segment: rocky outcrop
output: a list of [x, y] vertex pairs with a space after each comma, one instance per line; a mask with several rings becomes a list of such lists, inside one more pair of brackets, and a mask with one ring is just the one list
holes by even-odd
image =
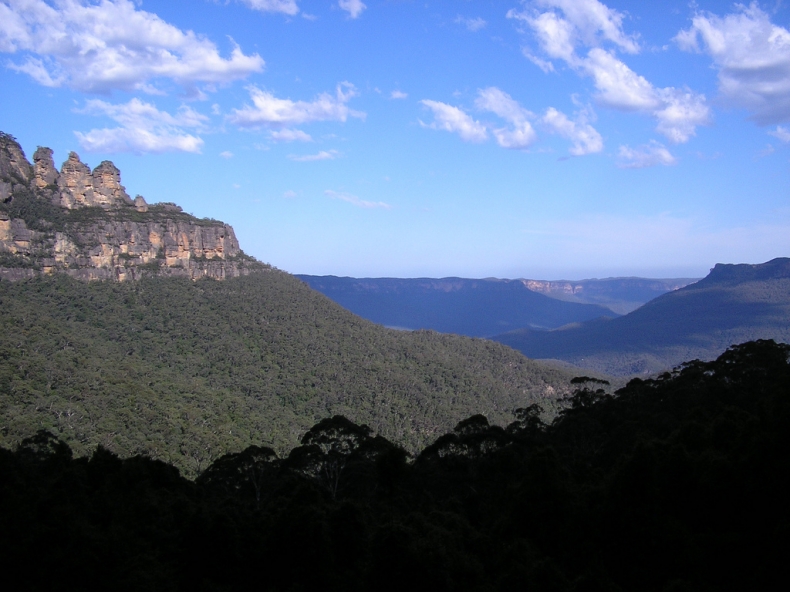
[[[73, 209], [83, 207], [100, 207], [108, 209], [134, 205], [125, 188], [120, 182], [120, 172], [111, 161], [104, 161], [91, 172], [90, 168], [81, 161], [77, 153], [71, 152], [67, 160], [62, 166], [60, 173], [55, 179], [60, 190], [60, 205], [68, 209]], [[46, 179], [42, 176], [36, 179], [37, 184], [43, 183]], [[48, 165], [41, 169], [49, 172]]]
[[20, 146], [10, 135], [0, 133], [0, 278], [15, 280], [42, 274], [61, 272], [86, 280], [98, 279], [131, 280], [150, 275], [182, 276], [197, 279], [203, 277], [222, 279], [243, 275], [267, 268], [242, 252], [232, 227], [216, 220], [199, 219], [184, 213], [177, 204], [167, 203], [149, 205], [141, 195], [131, 199], [121, 183], [120, 172], [111, 161], [103, 161], [93, 171], [72, 151], [59, 172], [55, 167], [50, 148], [39, 147], [34, 154], [33, 165], [28, 163]]

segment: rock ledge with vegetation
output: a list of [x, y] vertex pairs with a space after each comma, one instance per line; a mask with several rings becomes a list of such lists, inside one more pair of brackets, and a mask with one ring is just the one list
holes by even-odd
[[33, 156], [33, 165], [28, 161], [20, 145], [13, 136], [0, 131], [0, 279], [16, 280], [60, 272], [83, 280], [106, 279], [124, 281], [149, 276], [169, 276], [222, 279], [244, 275], [268, 268], [241, 251], [232, 227], [218, 220], [194, 218], [172, 203], [147, 204], [142, 196], [130, 197], [121, 183], [120, 172], [111, 161], [104, 161], [92, 170], [72, 151], [58, 172], [50, 148], [38, 147]]

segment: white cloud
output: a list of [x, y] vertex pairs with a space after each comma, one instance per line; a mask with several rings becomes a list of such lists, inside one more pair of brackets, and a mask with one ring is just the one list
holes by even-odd
[[563, 113], [554, 108], [549, 108], [541, 119], [542, 123], [552, 131], [568, 139], [573, 143], [569, 151], [573, 156], [580, 156], [599, 152], [603, 150], [603, 141], [600, 133], [587, 123], [585, 113], [580, 114], [576, 121], [572, 121]]
[[[620, 49], [629, 53], [637, 53], [640, 49], [636, 35], [628, 35], [623, 31], [622, 24], [624, 14], [608, 7], [597, 0], [537, 0], [535, 4], [550, 10], [543, 12], [528, 9], [523, 11], [511, 9], [506, 17], [516, 19], [528, 25], [536, 35], [542, 48], [550, 57], [571, 63], [576, 60], [575, 53], [576, 46], [583, 45], [590, 47], [599, 46], [604, 40], [613, 43]], [[561, 17], [557, 10], [563, 12]]]
[[748, 6], [736, 4], [737, 12], [721, 17], [708, 13], [698, 13], [693, 18], [691, 27], [680, 32], [674, 39], [681, 48], [688, 51], [701, 51], [710, 55], [718, 72], [720, 92], [733, 103], [748, 109], [757, 123], [765, 125], [790, 121], [790, 30], [772, 23], [768, 14], [762, 10], [755, 1]]
[[703, 95], [695, 93], [687, 89], [678, 89], [670, 87], [662, 89], [657, 89], [657, 95], [661, 102], [660, 108], [654, 110], [653, 115], [658, 119], [657, 131], [674, 143], [686, 143], [696, 132], [696, 127], [709, 124], [710, 118], [710, 110]]
[[271, 139], [277, 142], [292, 142], [296, 141], [307, 142], [312, 142], [313, 138], [304, 131], [296, 129], [285, 128], [280, 130], [271, 130], [270, 135]]
[[[624, 33], [622, 26], [624, 15], [607, 7], [597, 0], [536, 0], [535, 5], [548, 9], [542, 12], [536, 10], [510, 11], [508, 16], [526, 24], [532, 31], [544, 53], [550, 58], [562, 60], [581, 75], [591, 77], [597, 90], [595, 97], [598, 103], [610, 108], [647, 114], [657, 119], [657, 131], [675, 143], [685, 142], [695, 135], [697, 127], [709, 123], [710, 111], [704, 95], [673, 87], [657, 88], [630, 68], [614, 54], [616, 50], [637, 54], [640, 49], [637, 36]], [[552, 62], [533, 55], [529, 48], [523, 48], [523, 55], [547, 73], [554, 70]], [[579, 48], [589, 48], [586, 55], [577, 54]], [[601, 46], [605, 43], [613, 44], [614, 48], [606, 49]]]
[[363, 11], [367, 8], [365, 4], [360, 0], [339, 0], [338, 5], [341, 9], [349, 13], [350, 18], [355, 19], [359, 17]]
[[201, 129], [208, 118], [186, 106], [182, 106], [175, 116], [159, 110], [153, 105], [135, 98], [124, 104], [113, 104], [100, 100], [89, 100], [80, 112], [100, 116], [106, 116], [121, 124], [121, 127], [109, 129], [94, 129], [87, 133], [75, 132], [81, 146], [90, 152], [117, 152], [158, 153], [171, 151], [200, 152], [204, 140], [185, 132], [183, 128]]
[[390, 95], [390, 98], [395, 99], [404, 99], [408, 98], [408, 94], [399, 90], [393, 90]]
[[610, 52], [599, 48], [592, 48], [587, 57], [579, 62], [580, 69], [592, 76], [598, 92], [596, 98], [599, 103], [612, 108], [649, 114], [656, 118], [658, 122], [656, 129], [674, 143], [684, 143], [696, 134], [696, 127], [708, 124], [710, 120], [710, 111], [704, 95], [696, 93], [688, 89], [678, 89], [673, 87], [657, 88], [643, 77], [638, 75]]
[[575, 63], [577, 59], [575, 55], [575, 46], [574, 31], [571, 23], [553, 12], [548, 12], [533, 16], [526, 13], [518, 13], [512, 10], [507, 13], [508, 18], [516, 18], [526, 22], [532, 29], [542, 49], [550, 58], [563, 60], [569, 63]]
[[600, 103], [615, 109], [651, 111], [659, 108], [661, 104], [654, 87], [643, 77], [638, 75], [612, 53], [599, 48], [594, 48], [589, 51], [587, 58], [579, 61], [579, 65], [583, 71], [593, 77], [595, 85], [599, 92], [597, 98]]
[[299, 12], [299, 9], [295, 0], [241, 0], [244, 4], [253, 9], [263, 12], [272, 12], [281, 13], [293, 16]]
[[283, 197], [291, 199], [297, 197], [297, 193], [292, 190], [288, 190], [283, 193]]
[[338, 192], [331, 190], [325, 190], [324, 194], [332, 198], [347, 202], [358, 207], [370, 209], [374, 208], [391, 209], [390, 205], [384, 202], [374, 202], [363, 200], [356, 196], [345, 192]]
[[643, 168], [661, 165], [667, 166], [676, 164], [677, 160], [664, 146], [657, 142], [653, 141], [649, 144], [640, 146], [636, 148], [632, 148], [628, 146], [620, 146], [619, 151], [619, 161], [618, 166], [621, 168]]
[[224, 151], [219, 153], [219, 156], [225, 159], [228, 159], [233, 158], [234, 154], [232, 152], [228, 151]]
[[498, 143], [501, 147], [513, 149], [522, 149], [527, 147], [536, 140], [537, 136], [529, 121], [534, 115], [519, 105], [510, 95], [495, 87], [488, 88], [479, 90], [475, 105], [478, 109], [494, 113], [511, 124], [512, 128], [493, 128], [493, 133]]
[[776, 130], [768, 132], [771, 135], [775, 137], [781, 141], [785, 143], [790, 143], [790, 130], [782, 126], [777, 126]]
[[330, 150], [326, 151], [321, 151], [316, 154], [298, 156], [300, 155], [289, 155], [288, 159], [298, 162], [310, 162], [326, 160], [333, 160], [339, 157], [340, 153], [336, 150]]
[[335, 96], [324, 92], [311, 102], [277, 98], [271, 93], [252, 86], [248, 88], [253, 105], [234, 110], [228, 119], [232, 123], [241, 127], [258, 128], [263, 127], [278, 128], [320, 121], [338, 121], [345, 122], [349, 116], [363, 118], [366, 114], [349, 109], [347, 104], [350, 99], [357, 95], [355, 87], [346, 81], [337, 86]]
[[428, 128], [447, 131], [453, 133], [458, 133], [463, 140], [471, 142], [482, 142], [486, 140], [488, 136], [485, 126], [479, 122], [475, 120], [461, 109], [442, 102], [427, 100], [419, 101], [431, 110], [434, 116], [434, 122], [427, 124], [420, 122], [423, 126]]
[[[479, 122], [459, 108], [441, 102], [424, 100], [420, 101], [433, 110], [435, 121], [429, 125], [420, 122], [423, 126], [457, 133], [466, 141], [482, 142], [486, 140], [490, 130], [501, 147], [511, 149], [526, 149], [537, 140], [537, 134], [530, 122], [539, 119], [531, 112], [523, 107], [507, 93], [496, 87], [490, 87], [479, 90], [474, 106], [479, 110], [493, 113], [508, 123], [509, 127], [497, 127]], [[564, 114], [553, 108], [549, 108], [539, 122], [553, 133], [559, 134], [573, 142], [569, 153], [578, 156], [599, 152], [603, 149], [603, 141], [599, 133], [588, 122], [592, 114], [586, 110], [578, 112], [575, 120], [571, 120]]]
[[468, 17], [463, 17], [459, 14], [454, 21], [456, 24], [460, 24], [464, 26], [471, 32], [476, 32], [484, 28], [488, 24], [485, 20], [479, 17], [474, 18]]
[[229, 58], [223, 58], [214, 42], [191, 31], [182, 31], [152, 13], [137, 9], [131, 0], [103, 0], [99, 3], [77, 0], [61, 1], [52, 6], [41, 0], [5, 0], [0, 6], [0, 51], [21, 56], [8, 67], [28, 74], [40, 84], [47, 86], [67, 86], [83, 92], [107, 93], [116, 90], [138, 90], [153, 94], [162, 93], [154, 85], [155, 81], [165, 79], [174, 81], [193, 94], [200, 94], [194, 87], [197, 83], [224, 83], [243, 78], [263, 70], [264, 61], [258, 54], [246, 55], [235, 45]]

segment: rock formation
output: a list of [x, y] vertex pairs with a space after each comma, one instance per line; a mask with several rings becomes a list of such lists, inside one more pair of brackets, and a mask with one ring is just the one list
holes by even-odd
[[185, 213], [175, 203], [150, 204], [139, 194], [132, 200], [121, 183], [120, 172], [111, 161], [104, 161], [92, 170], [72, 151], [59, 172], [55, 167], [51, 149], [39, 147], [34, 154], [32, 166], [27, 160], [22, 149], [13, 137], [0, 132], [0, 278], [16, 280], [44, 273], [62, 272], [83, 279], [137, 279], [146, 275], [166, 275], [223, 279], [262, 270], [267, 268], [242, 252], [231, 226], [215, 220], [198, 219]]

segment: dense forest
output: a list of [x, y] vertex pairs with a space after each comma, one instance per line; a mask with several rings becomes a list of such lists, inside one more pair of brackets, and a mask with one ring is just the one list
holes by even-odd
[[190, 482], [169, 464], [142, 456], [122, 459], [100, 445], [87, 457], [74, 458], [69, 446], [46, 430], [24, 440], [12, 450], [0, 449], [0, 546], [5, 578], [21, 591], [49, 589], [113, 590], [429, 590], [664, 591], [772, 590], [785, 576], [790, 535], [786, 485], [790, 480], [790, 346], [759, 340], [733, 347], [713, 362], [692, 361], [651, 381], [635, 379], [611, 395], [600, 379], [576, 378], [577, 391], [565, 401], [565, 409], [547, 426], [536, 406], [520, 408], [508, 428], [492, 427], [482, 415], [471, 416], [416, 455], [339, 415], [318, 422], [286, 456], [259, 444], [218, 458]]
[[514, 409], [541, 401], [548, 415], [558, 410], [557, 399], [568, 392], [572, 374], [534, 362], [495, 342], [425, 331], [409, 333], [389, 330], [355, 316], [285, 272], [272, 269], [227, 281], [150, 278], [134, 282], [81, 282], [61, 274], [17, 282], [0, 281], [0, 444], [11, 446], [40, 429], [49, 429], [81, 456], [99, 445], [123, 457], [141, 453], [171, 463], [189, 475], [196, 475], [218, 456], [259, 442], [282, 452], [293, 447], [312, 424], [338, 413], [370, 427], [414, 452], [470, 414], [484, 412], [494, 423], [507, 423]]

